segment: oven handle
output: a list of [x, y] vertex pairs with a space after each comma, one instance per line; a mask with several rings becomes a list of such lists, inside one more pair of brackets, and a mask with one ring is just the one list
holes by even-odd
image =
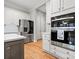
[[74, 19], [74, 17], [63, 17], [65, 18], [61, 18], [53, 20], [51, 21], [56, 21], [66, 19]]

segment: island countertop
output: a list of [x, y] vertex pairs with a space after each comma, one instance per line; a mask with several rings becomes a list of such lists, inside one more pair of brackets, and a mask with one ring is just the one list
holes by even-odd
[[25, 39], [26, 37], [16, 34], [5, 34], [4, 37], [4, 42], [8, 42], [18, 40]]

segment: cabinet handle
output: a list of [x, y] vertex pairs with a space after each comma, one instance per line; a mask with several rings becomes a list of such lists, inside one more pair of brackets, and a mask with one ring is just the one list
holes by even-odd
[[47, 24], [50, 25], [50, 23]]
[[7, 49], [10, 49], [10, 47], [7, 47]]
[[66, 53], [69, 54], [69, 52]]
[[54, 50], [56, 49], [55, 47]]
[[48, 40], [49, 42], [51, 41], [49, 40]]
[[69, 59], [69, 57], [66, 58]]
[[64, 9], [64, 7], [61, 8]]
[[64, 9], [64, 0], [62, 0], [63, 5], [62, 3], [62, 9]]
[[59, 9], [60, 11], [60, 8]]
[[55, 54], [57, 53], [55, 52], [54, 52]]

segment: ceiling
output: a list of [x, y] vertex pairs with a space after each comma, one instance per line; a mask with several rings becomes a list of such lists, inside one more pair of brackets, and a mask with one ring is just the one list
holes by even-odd
[[[13, 7], [14, 8], [18, 9], [26, 12], [29, 12], [34, 9], [37, 8], [43, 12], [45, 12], [45, 5], [42, 5], [42, 4], [45, 4], [46, 0], [4, 0], [4, 4], [5, 6]], [[42, 6], [41, 5], [42, 5]], [[41, 6], [41, 7], [40, 6]], [[38, 7], [39, 7], [39, 8]]]

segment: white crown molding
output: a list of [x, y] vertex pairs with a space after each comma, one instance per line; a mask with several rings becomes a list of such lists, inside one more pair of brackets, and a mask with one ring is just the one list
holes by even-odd
[[30, 9], [30, 11], [32, 11], [39, 8], [40, 7], [46, 3], [46, 2], [47, 1], [43, 2], [42, 3], [35, 6], [34, 8]]
[[5, 6], [12, 8], [19, 10], [23, 12], [29, 13], [30, 12], [29, 9], [23, 8], [23, 7], [16, 4], [9, 1], [5, 1], [4, 3], [4, 7]]
[[[33, 7], [29, 9], [28, 9], [25, 7], [17, 4], [9, 0], [4, 0], [4, 6], [5, 6], [19, 10], [24, 12], [29, 13], [36, 9], [40, 8], [42, 6], [46, 3], [46, 0], [42, 2], [37, 5], [36, 5]], [[40, 10], [42, 11], [41, 8]]]

